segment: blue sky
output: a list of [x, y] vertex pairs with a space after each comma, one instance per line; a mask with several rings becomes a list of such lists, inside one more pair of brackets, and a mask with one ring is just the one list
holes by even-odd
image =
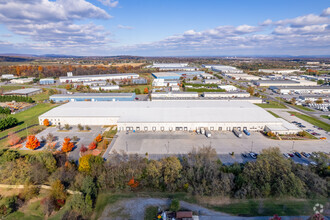
[[330, 5], [328, 0], [309, 1], [311, 0], [278, 0], [274, 1], [246, 0], [232, 1], [212, 0], [115, 0], [0, 0], [0, 53], [21, 53], [42, 54], [51, 53], [77, 55], [118, 55], [169, 56], [228, 55], [330, 55]]

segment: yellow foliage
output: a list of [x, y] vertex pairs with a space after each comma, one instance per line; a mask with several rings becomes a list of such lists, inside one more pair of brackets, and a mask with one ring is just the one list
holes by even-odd
[[89, 172], [91, 168], [90, 163], [89, 161], [92, 155], [90, 154], [88, 155], [86, 155], [79, 158], [79, 165], [78, 170], [82, 172]]

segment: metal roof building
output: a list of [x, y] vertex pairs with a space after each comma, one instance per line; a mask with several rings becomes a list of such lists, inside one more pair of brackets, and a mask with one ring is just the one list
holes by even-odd
[[86, 101], [90, 102], [109, 101], [133, 101], [135, 98], [135, 93], [75, 93], [73, 94], [59, 94], [51, 95], [49, 99], [54, 101], [55, 102], [79, 102]]
[[205, 74], [205, 72], [201, 71], [195, 71], [185, 72], [179, 71], [177, 72], [160, 72], [152, 73], [152, 76], [156, 78], [157, 79], [176, 79], [176, 80], [180, 79], [180, 77], [187, 75], [198, 75]]
[[26, 88], [24, 89], [20, 89], [7, 92], [4, 93], [4, 95], [10, 95], [27, 96], [31, 96], [42, 92], [42, 89], [38, 88]]
[[59, 79], [61, 83], [72, 82], [79, 82], [92, 81], [113, 80], [132, 79], [139, 78], [139, 75], [135, 73], [123, 73], [119, 74], [107, 74], [93, 75], [89, 75], [73, 76], [59, 77]]
[[120, 131], [126, 130], [147, 131], [182, 131], [194, 130], [203, 127], [212, 130], [226, 130], [230, 131], [234, 128], [252, 130], [256, 131], [264, 129], [266, 125], [282, 125], [282, 122], [263, 109], [251, 103], [244, 101], [230, 101], [187, 101], [137, 102], [72, 102], [62, 105], [47, 112], [40, 116], [39, 120], [41, 124], [46, 118], [55, 124], [66, 124], [75, 125], [79, 124], [86, 125], [117, 125]]

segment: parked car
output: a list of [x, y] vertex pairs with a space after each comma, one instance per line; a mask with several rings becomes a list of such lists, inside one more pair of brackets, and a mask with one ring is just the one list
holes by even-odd
[[310, 164], [316, 166], [317, 166], [317, 163], [313, 161], [311, 161]]
[[287, 153], [283, 153], [284, 157], [289, 158], [290, 158], [290, 155]]
[[305, 157], [308, 158], [310, 157], [310, 154], [305, 152], [300, 153]]
[[294, 154], [290, 153], [288, 153], [290, 157], [294, 157]]
[[249, 154], [251, 158], [256, 159], [257, 158], [257, 154], [252, 152], [249, 153]]
[[313, 153], [311, 155], [316, 158], [320, 156], [315, 152], [311, 152]]
[[240, 154], [245, 158], [247, 158], [249, 156], [245, 153]]
[[295, 154], [297, 157], [302, 158], [301, 154], [299, 152], [295, 152]]
[[314, 130], [310, 129], [305, 130], [308, 132], [312, 132]]

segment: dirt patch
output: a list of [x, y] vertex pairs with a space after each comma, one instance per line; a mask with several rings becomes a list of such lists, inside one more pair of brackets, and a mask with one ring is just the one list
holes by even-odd
[[227, 197], [216, 196], [214, 197], [196, 197], [198, 203], [205, 205], [217, 206], [221, 205], [225, 205], [233, 203], [233, 200]]

